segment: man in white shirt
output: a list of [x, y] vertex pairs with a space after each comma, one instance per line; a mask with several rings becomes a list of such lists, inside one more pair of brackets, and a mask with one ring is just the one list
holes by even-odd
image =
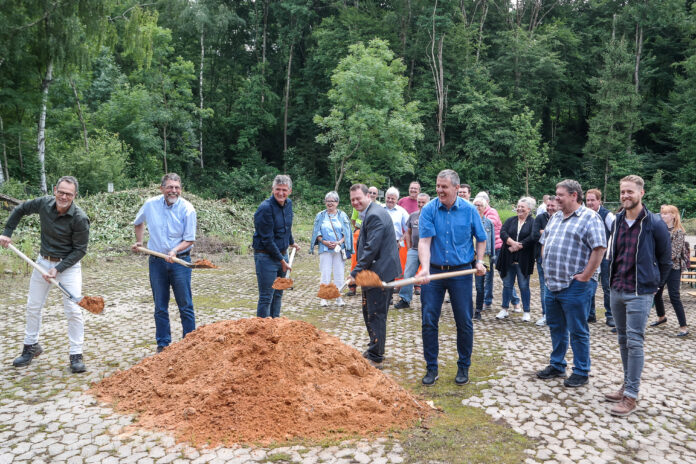
[[[585, 195], [585, 203], [588, 208], [598, 213], [600, 216], [604, 225], [607, 241], [609, 240], [610, 232], [616, 216], [602, 205], [602, 192], [598, 189], [589, 189]], [[610, 301], [609, 266], [609, 262], [605, 257], [602, 261], [600, 267], [600, 281], [602, 286], [606, 320], [607, 326], [614, 328], [615, 325], [611, 310]], [[588, 318], [588, 322], [596, 322], [595, 297], [596, 287], [590, 302], [590, 309]]]
[[401, 264], [402, 272], [403, 273], [407, 257], [408, 250], [403, 239], [404, 235], [407, 231], [407, 224], [409, 217], [408, 212], [402, 207], [397, 204], [399, 197], [399, 191], [394, 187], [390, 187], [385, 194], [385, 208], [389, 214], [393, 222], [396, 239], [399, 247], [399, 255]]

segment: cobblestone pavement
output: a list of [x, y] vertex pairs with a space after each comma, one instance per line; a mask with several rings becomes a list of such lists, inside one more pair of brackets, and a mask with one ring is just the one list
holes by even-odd
[[[24, 305], [29, 277], [3, 277], [0, 288], [2, 318], [0, 348], [0, 463], [93, 463], [219, 463], [272, 462], [397, 463], [410, 460], [401, 444], [391, 439], [351, 440], [329, 447], [296, 446], [276, 448], [222, 447], [201, 450], [177, 443], [168, 434], [136, 428], [133, 417], [117, 414], [84, 392], [90, 384], [119, 369], [126, 369], [155, 351], [152, 305], [145, 258], [123, 257], [85, 267], [84, 294], [104, 296], [107, 302], [105, 316], [85, 314], [86, 332], [85, 356], [88, 372], [81, 375], [69, 374], [66, 327], [58, 291], [53, 289], [44, 312], [41, 342], [45, 352], [27, 368], [14, 369], [10, 361], [20, 353], [24, 326]], [[592, 325], [592, 375], [589, 386], [573, 390], [564, 388], [561, 380], [538, 381], [533, 373], [547, 364], [550, 346], [547, 328], [521, 322], [519, 313], [502, 322], [495, 319], [496, 310], [484, 312], [483, 320], [476, 323], [474, 353], [495, 353], [504, 359], [493, 377], [481, 380], [486, 388], [461, 403], [481, 408], [494, 420], [505, 420], [514, 430], [533, 439], [534, 448], [525, 450], [527, 462], [563, 463], [638, 462], [696, 463], [696, 333], [684, 339], [676, 338], [676, 318], [668, 312], [669, 323], [647, 330], [646, 355], [639, 412], [623, 420], [611, 417], [601, 394], [619, 386], [621, 368], [615, 336], [600, 322]], [[194, 300], [199, 326], [220, 320], [254, 316], [256, 301], [256, 286], [251, 257], [214, 257], [223, 269], [194, 271]], [[282, 315], [309, 321], [360, 350], [367, 340], [358, 298], [347, 298], [348, 306], [320, 308], [315, 294], [318, 289], [318, 258], [302, 253], [293, 272], [296, 288], [286, 292]], [[418, 299], [411, 309], [389, 311], [386, 371], [406, 387], [417, 385], [424, 372]], [[441, 364], [456, 363], [454, 323], [445, 306], [441, 326]], [[696, 319], [694, 297], [683, 294], [689, 320]], [[171, 310], [173, 337], [178, 340], [180, 323], [174, 306]], [[532, 320], [539, 316], [538, 291], [532, 288]], [[496, 302], [500, 302], [500, 279], [496, 284]]]

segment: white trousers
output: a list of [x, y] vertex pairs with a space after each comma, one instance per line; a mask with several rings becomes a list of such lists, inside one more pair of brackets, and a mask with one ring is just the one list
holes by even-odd
[[344, 263], [341, 252], [337, 253], [332, 251], [319, 253], [321, 278], [320, 283], [323, 284], [329, 284], [331, 281], [332, 272], [333, 274], [334, 284], [340, 289], [344, 283]]
[[[34, 270], [31, 276], [26, 309], [26, 324], [24, 344], [31, 345], [38, 342], [42, 316], [42, 309], [45, 304], [49, 291], [53, 285], [45, 281], [38, 270]], [[63, 299], [64, 311], [68, 325], [69, 354], [83, 354], [84, 326], [82, 311], [80, 307], [61, 292]], [[56, 275], [56, 279], [75, 297], [81, 296], [82, 278], [80, 261], [73, 266]], [[49, 261], [40, 256], [37, 261], [40, 266], [47, 270], [55, 267], [59, 263]]]

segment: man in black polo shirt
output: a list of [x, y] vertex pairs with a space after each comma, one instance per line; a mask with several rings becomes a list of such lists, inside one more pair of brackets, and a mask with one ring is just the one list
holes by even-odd
[[[23, 216], [38, 213], [40, 218], [41, 236], [40, 255], [36, 263], [48, 271], [45, 277], [35, 269], [31, 277], [26, 309], [26, 326], [23, 351], [21, 355], [12, 362], [15, 367], [29, 366], [33, 358], [41, 354], [42, 349], [38, 342], [41, 323], [41, 311], [51, 286], [50, 279], [55, 277], [72, 295], [81, 295], [82, 278], [80, 261], [86, 253], [89, 236], [89, 221], [86, 215], [73, 201], [78, 191], [78, 182], [73, 176], [65, 176], [59, 179], [54, 189], [54, 196], [47, 196], [27, 201], [16, 207], [11, 214], [0, 237], [0, 245], [6, 248], [11, 242], [11, 235]], [[68, 298], [63, 296], [64, 310], [68, 324], [70, 370], [74, 373], [86, 371], [83, 358], [84, 323], [80, 307]]]

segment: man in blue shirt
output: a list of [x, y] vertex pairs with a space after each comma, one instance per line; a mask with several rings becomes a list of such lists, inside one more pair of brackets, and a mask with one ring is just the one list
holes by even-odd
[[295, 243], [292, 234], [292, 223], [293, 219], [292, 202], [288, 197], [292, 192], [292, 182], [290, 177], [286, 175], [277, 175], [273, 181], [272, 196], [261, 203], [254, 215], [254, 222], [255, 230], [252, 243], [257, 279], [259, 298], [257, 305], [257, 317], [279, 317], [283, 292], [272, 288], [273, 283], [277, 277], [284, 277], [286, 271], [291, 269], [288, 263], [287, 248], [294, 247], [298, 252], [300, 247]]
[[157, 352], [159, 353], [171, 343], [171, 334], [168, 310], [170, 295], [169, 287], [172, 288], [179, 311], [183, 331], [182, 338], [195, 329], [195, 317], [192, 299], [191, 284], [191, 269], [173, 261], [174, 257], [190, 262], [190, 252], [195, 241], [197, 218], [195, 210], [189, 202], [180, 197], [182, 189], [180, 177], [173, 172], [163, 176], [160, 188], [162, 195], [148, 199], [140, 209], [134, 221], [136, 241], [132, 249], [137, 252], [137, 247], [142, 247], [145, 223], [149, 233], [147, 248], [168, 255], [166, 259], [153, 256], [149, 256], [149, 273], [155, 308], [154, 314], [156, 329]]
[[487, 236], [475, 207], [467, 201], [457, 196], [460, 183], [458, 174], [450, 169], [439, 172], [436, 182], [437, 198], [423, 207], [420, 217], [418, 254], [423, 269], [416, 275], [428, 284], [422, 286], [421, 294], [422, 312], [422, 333], [424, 354], [427, 372], [421, 382], [427, 386], [433, 385], [438, 378], [438, 325], [445, 292], [449, 292], [457, 331], [458, 371], [454, 381], [458, 386], [468, 383], [468, 372], [473, 345], [472, 302], [472, 275], [468, 275], [433, 281], [429, 283], [431, 274], [469, 269], [474, 258], [474, 247], [472, 237], [476, 237], [476, 275], [482, 275], [486, 272], [483, 259], [486, 247]]

